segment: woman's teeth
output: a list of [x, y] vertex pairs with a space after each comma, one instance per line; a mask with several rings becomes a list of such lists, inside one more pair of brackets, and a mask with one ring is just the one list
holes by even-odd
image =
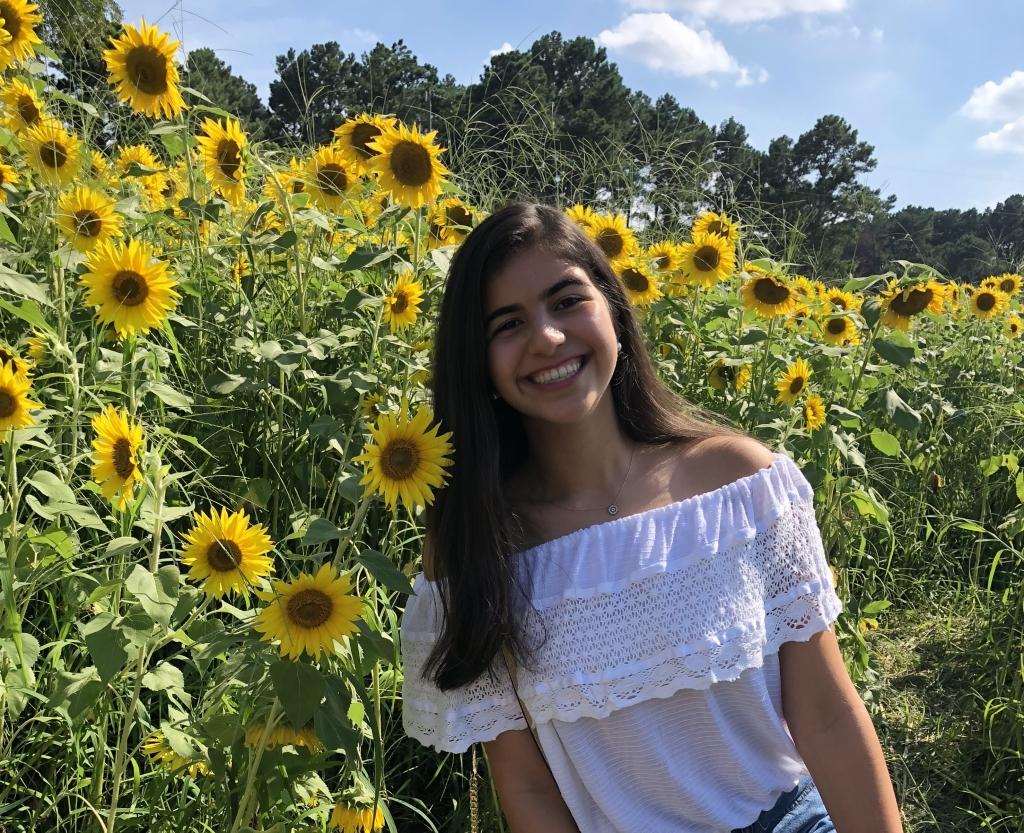
[[533, 382], [540, 384], [545, 384], [560, 380], [576, 373], [583, 362], [579, 357], [564, 364], [552, 369], [540, 372], [529, 377]]

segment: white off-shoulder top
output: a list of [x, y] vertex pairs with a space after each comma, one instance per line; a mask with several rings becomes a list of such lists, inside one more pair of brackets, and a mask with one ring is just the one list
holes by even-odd
[[[539, 650], [536, 670], [518, 668], [517, 691], [537, 724], [538, 738], [564, 799], [582, 833], [721, 833], [749, 825], [807, 772], [783, 717], [778, 650], [786, 641], [804, 641], [830, 626], [843, 607], [834, 589], [814, 511], [812, 488], [792, 459], [777, 451], [770, 466], [716, 489], [668, 505], [592, 525], [514, 555], [516, 566], [536, 610], [525, 616], [527, 635], [540, 641], [546, 626], [547, 640]], [[440, 751], [462, 752], [507, 730], [528, 728], [501, 657], [493, 664], [496, 682], [486, 673], [465, 687], [443, 692], [420, 673], [441, 628], [441, 606], [436, 584], [417, 574], [401, 625], [403, 727], [409, 736]]]

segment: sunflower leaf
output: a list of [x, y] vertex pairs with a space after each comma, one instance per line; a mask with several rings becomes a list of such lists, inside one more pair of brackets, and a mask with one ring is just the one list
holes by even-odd
[[156, 576], [138, 563], [125, 581], [125, 589], [136, 598], [147, 614], [160, 624], [167, 625], [174, 610], [177, 592], [172, 600], [166, 586], [171, 583], [169, 577], [161, 572], [159, 584]]
[[269, 670], [275, 692], [292, 726], [301, 727], [308, 723], [318, 708], [326, 690], [326, 684], [320, 672], [312, 666], [303, 663], [278, 660], [271, 665]]
[[898, 438], [888, 432], [876, 427], [870, 434], [870, 439], [875, 448], [883, 454], [890, 457], [897, 457], [901, 455], [902, 451]]
[[329, 676], [326, 681], [325, 690], [325, 699], [316, 711], [314, 719], [314, 731], [327, 748], [345, 750], [347, 755], [351, 755], [357, 747], [361, 735], [353, 726], [348, 717], [348, 712], [351, 702], [351, 695], [343, 680], [334, 676]]
[[414, 590], [408, 578], [395, 566], [393, 562], [380, 552], [373, 550], [364, 550], [355, 560], [364, 566], [377, 581], [382, 584], [390, 591], [412, 595]]
[[22, 298], [27, 298], [47, 306], [52, 306], [44, 285], [35, 281], [30, 277], [16, 273], [4, 267], [0, 267], [0, 289], [5, 289]]
[[308, 527], [302, 540], [300, 546], [313, 546], [324, 543], [328, 541], [341, 539], [343, 533], [335, 524], [324, 518], [317, 518]]
[[894, 338], [887, 339], [879, 338], [874, 341], [874, 346], [877, 353], [890, 362], [901, 367], [908, 367], [911, 363], [915, 353], [914, 347], [908, 341], [906, 345], [898, 343]]
[[125, 648], [127, 640], [119, 628], [115, 627], [113, 613], [105, 612], [99, 614], [88, 622], [80, 625], [80, 631], [103, 684], [109, 683], [123, 667], [129, 656]]

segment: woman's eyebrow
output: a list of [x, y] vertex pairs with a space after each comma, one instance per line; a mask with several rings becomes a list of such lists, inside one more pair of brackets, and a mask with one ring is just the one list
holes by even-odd
[[[564, 288], [568, 286], [575, 285], [585, 286], [586, 282], [576, 277], [568, 276], [561, 279], [546, 289], [542, 291], [537, 299], [542, 301], [556, 294]], [[497, 308], [486, 317], [484, 324], [485, 328], [489, 325], [492, 320], [501, 315], [522, 309], [520, 304], [512, 304]]]

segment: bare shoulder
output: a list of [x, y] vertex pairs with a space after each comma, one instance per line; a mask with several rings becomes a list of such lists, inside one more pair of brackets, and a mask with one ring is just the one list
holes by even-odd
[[718, 436], [702, 440], [691, 448], [681, 450], [677, 464], [682, 468], [688, 470], [697, 481], [697, 491], [711, 491], [767, 468], [774, 462], [774, 451], [756, 439], [748, 436]]

